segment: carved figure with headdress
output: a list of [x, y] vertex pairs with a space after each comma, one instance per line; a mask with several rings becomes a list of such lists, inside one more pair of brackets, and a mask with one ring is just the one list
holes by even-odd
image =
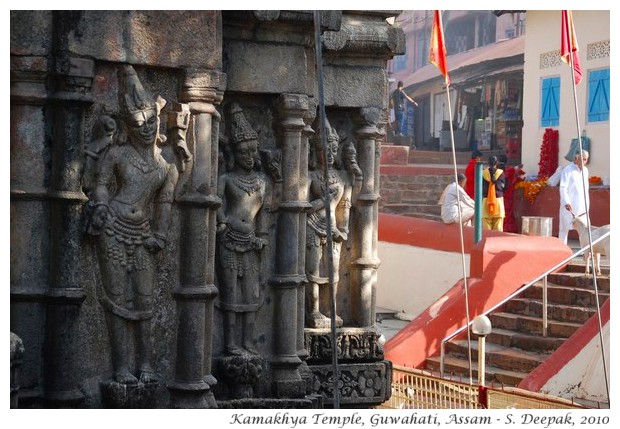
[[[349, 227], [349, 218], [353, 185], [351, 176], [347, 170], [342, 168], [342, 151], [340, 147], [340, 137], [334, 128], [326, 121], [327, 152], [324, 161], [328, 167], [309, 171], [309, 199], [312, 206], [307, 216], [305, 273], [308, 281], [306, 288], [306, 311], [305, 315], [306, 327], [313, 328], [329, 328], [332, 320], [323, 314], [329, 306], [329, 280], [329, 268], [333, 270], [333, 288], [337, 290], [339, 278], [339, 266], [341, 245], [348, 239]], [[344, 155], [346, 165], [351, 167], [351, 174], [355, 177], [362, 176], [355, 159], [355, 149], [349, 145]], [[314, 158], [321, 158], [323, 151], [321, 138], [318, 132], [311, 142]], [[331, 230], [332, 242], [331, 268], [327, 252], [328, 234]], [[336, 326], [342, 326], [342, 319], [335, 314]], [[329, 195], [328, 204], [326, 200], [326, 189]], [[331, 222], [328, 225], [328, 209]], [[314, 127], [317, 129], [318, 116]]]
[[220, 175], [218, 182], [218, 194], [223, 202], [217, 213], [217, 227], [218, 243], [217, 260], [219, 293], [217, 306], [223, 311], [225, 352], [231, 355], [256, 354], [253, 344], [253, 337], [256, 314], [262, 303], [260, 279], [261, 263], [260, 252], [267, 243], [263, 237], [266, 233], [265, 223], [268, 211], [269, 182], [266, 175], [260, 170], [260, 160], [257, 134], [252, 128], [238, 104], [233, 104], [228, 110], [226, 118], [228, 153], [232, 155], [226, 171]]
[[[159, 133], [159, 114], [166, 101], [160, 97], [156, 101], [145, 91], [133, 67], [125, 64], [119, 71], [119, 76], [120, 137], [106, 146], [106, 150], [97, 161], [95, 186], [90, 196], [93, 207], [88, 232], [97, 237], [97, 250], [102, 282], [99, 299], [106, 311], [106, 319], [110, 341], [115, 382], [126, 384], [155, 382], [158, 378], [151, 364], [151, 318], [153, 313], [155, 261], [154, 254], [163, 249], [166, 243], [174, 191], [178, 178], [177, 167], [162, 158], [158, 144], [166, 140]], [[130, 324], [134, 324], [135, 360], [133, 365], [129, 350]], [[113, 130], [110, 122], [108, 129]]]

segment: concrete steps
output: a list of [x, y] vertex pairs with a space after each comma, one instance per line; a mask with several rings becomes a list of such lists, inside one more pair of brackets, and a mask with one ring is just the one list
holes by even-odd
[[[486, 354], [485, 376], [487, 385], [496, 384], [515, 386], [546, 359], [585, 323], [591, 317], [596, 314], [596, 301], [591, 278], [584, 275], [584, 264], [576, 261], [566, 266], [564, 271], [548, 276], [548, 317], [547, 336], [543, 337], [542, 302], [542, 281], [535, 284], [518, 297], [514, 298], [488, 316], [492, 325], [492, 332], [486, 338]], [[469, 368], [468, 345], [466, 338], [462, 335], [446, 343], [444, 363], [444, 376], [448, 377], [469, 378]], [[600, 305], [609, 297], [609, 268], [607, 260], [601, 276], [597, 277]], [[477, 381], [478, 339], [472, 335], [471, 340], [472, 370]], [[440, 356], [427, 358], [426, 369], [433, 371], [440, 371]]]
[[[454, 163], [452, 151], [444, 151], [418, 150], [410, 148], [411, 139], [404, 137], [390, 136], [390, 142], [381, 146], [381, 181], [379, 207], [380, 212], [441, 221], [440, 207], [436, 205], [439, 198], [446, 185], [454, 181]], [[462, 173], [471, 157], [470, 150], [455, 152], [457, 171]], [[503, 150], [483, 151], [483, 157], [502, 154]]]
[[[570, 286], [564, 286], [552, 284], [548, 284], [547, 296], [549, 301], [559, 304], [572, 305], [576, 305], [592, 307], [596, 305], [596, 297], [593, 289], [587, 289]], [[542, 282], [532, 286], [522, 294], [523, 298], [537, 299], [542, 300], [543, 291]], [[602, 304], [609, 296], [609, 292], [599, 291], [599, 298]]]

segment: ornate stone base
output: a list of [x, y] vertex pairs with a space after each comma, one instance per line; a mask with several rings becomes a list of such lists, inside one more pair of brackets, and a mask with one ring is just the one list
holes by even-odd
[[259, 356], [249, 354], [222, 357], [216, 360], [218, 371], [218, 379], [220, 383], [226, 385], [227, 399], [233, 399], [254, 398], [254, 387], [259, 380], [265, 365], [264, 359]]
[[109, 381], [100, 383], [103, 404], [106, 408], [121, 409], [143, 409], [162, 408], [164, 404], [161, 399], [165, 398], [165, 391], [159, 382], [130, 384], [123, 384], [113, 381]]
[[313, 409], [322, 408], [322, 403], [316, 396], [312, 395], [302, 399], [279, 399], [267, 398], [241, 399], [218, 401], [218, 408], [221, 409]]
[[[368, 408], [382, 403], [389, 399], [391, 394], [392, 363], [385, 360], [381, 362], [339, 364], [339, 379], [338, 384], [340, 403], [349, 407]], [[323, 396], [323, 402], [326, 407], [332, 406], [334, 402], [334, 377], [332, 365], [322, 364], [324, 365], [310, 365], [313, 375], [313, 393]]]
[[[336, 333], [337, 339], [338, 361], [356, 361], [376, 362], [383, 360], [384, 356], [383, 347], [379, 339], [380, 335], [375, 330], [364, 328], [347, 327], [338, 329]], [[332, 360], [332, 345], [331, 330], [327, 329], [313, 329], [305, 328], [304, 333], [305, 349], [309, 351], [308, 363], [330, 363]]]

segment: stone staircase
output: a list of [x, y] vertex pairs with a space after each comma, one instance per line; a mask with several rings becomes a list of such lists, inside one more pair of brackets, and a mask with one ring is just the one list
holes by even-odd
[[[454, 169], [452, 151], [433, 151], [411, 150], [407, 147], [390, 145], [382, 145], [382, 154], [379, 210], [384, 213], [396, 214], [412, 217], [441, 221], [440, 212], [440, 207], [437, 202], [446, 185], [454, 181]], [[456, 152], [457, 171], [463, 173], [471, 155], [469, 152]], [[484, 156], [501, 153], [501, 151], [485, 151]]]
[[[596, 303], [592, 278], [584, 275], [585, 266], [581, 258], [575, 258], [563, 272], [555, 273], [548, 276], [548, 328], [546, 337], [542, 337], [542, 281], [529, 288], [522, 295], [511, 300], [499, 309], [489, 315], [492, 325], [492, 333], [486, 338], [486, 357], [485, 376], [487, 385], [517, 386], [522, 379], [548, 357], [596, 312]], [[466, 336], [447, 342], [444, 360], [444, 377], [467, 380], [469, 376], [467, 349], [467, 340]], [[610, 294], [609, 260], [601, 260], [602, 276], [597, 277], [600, 305], [606, 301]], [[478, 339], [472, 334], [472, 367], [474, 381], [478, 378], [477, 363]], [[440, 370], [440, 357], [427, 358], [426, 369], [436, 373]]]
[[379, 204], [379, 210], [384, 213], [397, 214], [407, 216], [441, 221], [441, 208], [437, 202], [446, 185], [453, 181], [453, 176], [444, 174], [417, 174], [413, 175], [390, 176], [389, 181], [382, 177], [381, 192], [382, 197]]

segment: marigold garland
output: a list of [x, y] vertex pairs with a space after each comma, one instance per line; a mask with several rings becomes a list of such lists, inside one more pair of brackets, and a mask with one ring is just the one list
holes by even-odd
[[533, 203], [543, 187], [547, 186], [547, 177], [543, 177], [535, 180], [529, 181], [520, 181], [515, 184], [515, 188], [522, 188], [524, 197], [530, 202]]

